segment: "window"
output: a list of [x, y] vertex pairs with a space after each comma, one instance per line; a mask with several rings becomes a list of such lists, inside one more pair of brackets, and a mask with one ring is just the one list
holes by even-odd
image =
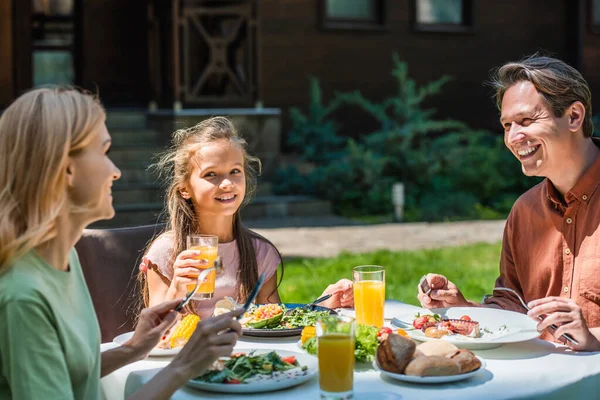
[[591, 28], [594, 33], [600, 34], [600, 0], [592, 0], [591, 3], [592, 10], [591, 15]]
[[320, 24], [323, 29], [369, 30], [385, 30], [385, 25], [384, 14], [385, 0], [320, 0]]
[[472, 4], [472, 0], [414, 0], [414, 28], [419, 31], [444, 32], [473, 32]]

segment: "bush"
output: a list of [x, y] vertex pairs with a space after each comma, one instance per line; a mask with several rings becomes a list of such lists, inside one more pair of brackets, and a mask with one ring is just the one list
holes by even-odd
[[[516, 198], [535, 182], [521, 174], [519, 163], [505, 147], [501, 136], [485, 131], [471, 129], [462, 122], [450, 119], [440, 120], [435, 118], [436, 109], [423, 109], [423, 102], [431, 96], [439, 93], [450, 78], [446, 76], [421, 86], [409, 77], [407, 65], [394, 54], [392, 75], [396, 78], [398, 89], [395, 95], [378, 102], [366, 98], [360, 92], [336, 93], [331, 101], [324, 103], [317, 78], [311, 78], [309, 88], [310, 104], [307, 116], [295, 107], [290, 111], [293, 127], [288, 137], [290, 145], [307, 161], [313, 162], [317, 168], [308, 176], [289, 168], [279, 173], [274, 186], [277, 193], [316, 193], [332, 201], [334, 211], [343, 215], [388, 214], [392, 211], [391, 187], [394, 182], [403, 182], [405, 186], [405, 219], [433, 221], [470, 218], [500, 218], [506, 216]], [[379, 123], [374, 132], [362, 135], [358, 141], [345, 139], [339, 135], [339, 126], [332, 118], [332, 113], [344, 106], [357, 107]]]

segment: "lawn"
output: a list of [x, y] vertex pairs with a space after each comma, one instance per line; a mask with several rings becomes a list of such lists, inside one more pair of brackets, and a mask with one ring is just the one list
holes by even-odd
[[352, 279], [351, 273], [352, 267], [360, 265], [380, 265], [386, 267], [386, 298], [399, 300], [408, 303], [418, 305], [416, 295], [418, 282], [423, 275], [429, 272], [435, 272], [445, 275], [458, 286], [466, 297], [471, 300], [480, 301], [485, 294], [490, 293], [498, 274], [501, 244], [479, 244], [430, 250], [404, 251], [399, 252], [383, 250], [361, 254], [343, 253], [334, 258], [294, 258], [285, 260], [284, 277], [279, 292], [283, 301], [303, 303], [314, 300], [328, 285], [342, 278]]

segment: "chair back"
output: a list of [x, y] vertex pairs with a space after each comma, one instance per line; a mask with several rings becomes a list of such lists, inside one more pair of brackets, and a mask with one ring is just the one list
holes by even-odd
[[163, 230], [164, 224], [126, 228], [108, 229], [85, 229], [81, 238], [75, 246], [79, 256], [85, 278], [90, 292], [101, 330], [102, 342], [110, 342], [117, 335], [133, 330], [137, 316], [137, 306], [140, 300], [137, 278], [139, 264], [143, 255], [143, 251], [151, 240]]

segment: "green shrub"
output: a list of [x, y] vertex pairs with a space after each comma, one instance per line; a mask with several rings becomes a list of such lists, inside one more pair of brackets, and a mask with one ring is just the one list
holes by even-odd
[[[403, 182], [405, 186], [405, 219], [433, 221], [472, 218], [504, 218], [518, 196], [539, 180], [527, 178], [522, 174], [518, 160], [505, 148], [502, 136], [485, 131], [472, 129], [460, 121], [435, 118], [436, 109], [425, 109], [422, 104], [431, 96], [439, 93], [450, 78], [446, 76], [420, 86], [409, 76], [407, 64], [394, 55], [392, 75], [397, 79], [397, 90], [395, 94], [378, 102], [368, 99], [358, 91], [335, 94], [332, 100], [324, 102], [318, 80], [311, 77], [309, 88], [310, 103], [307, 116], [295, 107], [290, 111], [293, 127], [288, 137], [289, 143], [305, 160], [314, 163], [316, 168], [311, 175], [304, 175], [291, 168], [279, 171], [274, 186], [277, 193], [294, 193], [317, 194], [330, 200], [336, 213], [351, 216], [387, 214], [392, 212], [391, 187], [394, 182]], [[332, 113], [344, 106], [357, 108], [379, 123], [374, 132], [362, 135], [359, 140], [347, 140], [339, 135], [339, 125], [333, 120]]]

